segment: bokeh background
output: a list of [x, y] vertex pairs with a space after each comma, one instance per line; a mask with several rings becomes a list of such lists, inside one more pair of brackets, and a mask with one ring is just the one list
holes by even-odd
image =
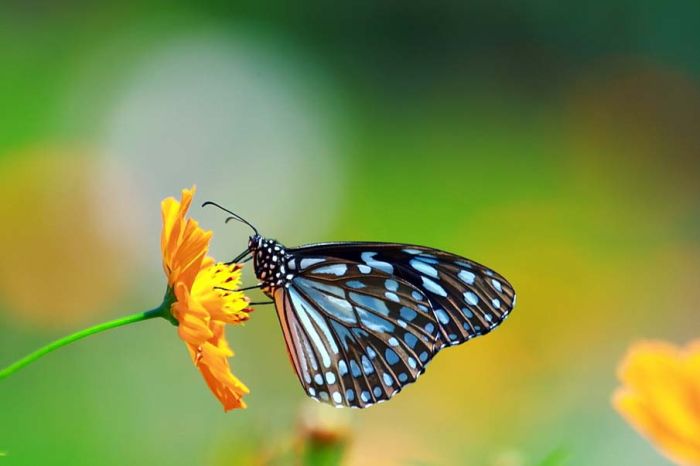
[[[681, 344], [698, 335], [700, 232], [700, 2], [626, 1], [552, 2], [532, 1], [306, 3], [154, 2], [8, 1], [0, 6], [0, 361], [2, 365], [69, 331], [159, 304], [164, 288], [159, 252], [159, 200], [196, 183], [198, 200], [215, 199], [252, 220], [263, 233], [290, 245], [329, 240], [383, 240], [422, 244], [449, 250], [487, 264], [509, 278], [518, 291], [518, 308], [497, 332], [443, 352], [418, 382], [389, 402], [364, 411], [336, 410], [306, 400], [291, 369], [273, 308], [260, 306], [247, 326], [230, 329], [234, 371], [251, 389], [248, 409], [224, 414], [190, 362], [184, 346], [168, 323], [152, 321], [89, 338], [49, 356], [0, 383], [0, 463], [10, 465], [285, 464], [291, 460], [311, 418], [348, 441], [344, 464], [520, 466], [543, 464], [640, 466], [668, 464], [611, 409], [616, 367], [628, 344], [640, 338], [662, 338]], [[223, 213], [194, 207], [192, 214], [214, 232], [213, 254], [229, 259], [245, 247], [248, 231], [240, 224], [223, 225]]]

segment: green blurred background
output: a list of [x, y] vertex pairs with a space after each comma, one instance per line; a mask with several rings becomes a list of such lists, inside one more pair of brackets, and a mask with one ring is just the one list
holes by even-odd
[[[519, 307], [496, 333], [441, 353], [421, 379], [392, 401], [364, 411], [336, 410], [307, 401], [290, 367], [273, 308], [260, 306], [247, 326], [230, 329], [233, 371], [250, 387], [249, 409], [224, 414], [195, 370], [173, 326], [153, 321], [93, 337], [51, 355], [0, 383], [0, 464], [33, 465], [215, 465], [264, 464], [297, 449], [308, 418], [349, 440], [344, 464], [530, 466], [555, 457], [570, 466], [668, 464], [610, 408], [616, 366], [629, 343], [639, 338], [663, 338], [680, 344], [696, 336], [700, 247], [700, 3], [615, 0], [568, 3], [533, 1], [305, 3], [154, 2], [10, 1], [0, 7], [0, 365], [66, 332], [158, 304], [164, 288], [159, 249], [159, 200], [196, 183], [198, 200], [215, 199], [251, 219], [263, 233], [289, 245], [328, 240], [384, 240], [423, 244], [459, 253], [497, 269], [516, 286]], [[244, 248], [248, 233], [242, 225], [224, 225], [222, 213], [195, 207], [191, 214], [214, 232], [213, 255], [226, 260]]]

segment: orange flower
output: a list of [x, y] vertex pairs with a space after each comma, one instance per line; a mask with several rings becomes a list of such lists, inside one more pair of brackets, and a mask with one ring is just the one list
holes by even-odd
[[248, 300], [242, 292], [229, 292], [217, 288], [237, 289], [240, 283], [241, 265], [237, 264], [231, 265], [216, 263], [207, 254], [212, 232], [203, 230], [194, 219], [186, 218], [195, 190], [182, 190], [181, 202], [171, 197], [163, 200], [161, 205], [163, 224], [161, 243], [164, 270], [168, 280], [168, 296], [172, 303], [171, 313], [178, 326], [178, 333], [186, 344], [194, 364], [200, 371], [210, 389], [223, 405], [225, 411], [246, 406], [241, 397], [249, 392], [248, 388], [231, 373], [228, 360], [233, 354], [224, 335], [225, 324], [237, 324], [249, 319]]
[[700, 340], [696, 340], [683, 349], [668, 343], [653, 341], [636, 343], [630, 350], [618, 369], [618, 374], [623, 386], [616, 391], [613, 398], [613, 404], [625, 419], [670, 459], [680, 465], [700, 465]]

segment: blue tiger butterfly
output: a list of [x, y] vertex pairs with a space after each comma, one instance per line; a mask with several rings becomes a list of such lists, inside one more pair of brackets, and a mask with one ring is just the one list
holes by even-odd
[[243, 290], [259, 288], [273, 301], [264, 304], [274, 303], [292, 364], [307, 396], [332, 405], [365, 408], [391, 398], [421, 375], [429, 361], [444, 347], [460, 344], [493, 330], [509, 315], [516, 302], [514, 290], [507, 280], [492, 270], [471, 260], [436, 249], [406, 244], [374, 242], [331, 242], [288, 248], [275, 240], [262, 237], [253, 225], [235, 213], [209, 201], [202, 205], [214, 205], [232, 215], [225, 221], [238, 220], [254, 229], [247, 248], [230, 263], [253, 260], [255, 274], [260, 284]]

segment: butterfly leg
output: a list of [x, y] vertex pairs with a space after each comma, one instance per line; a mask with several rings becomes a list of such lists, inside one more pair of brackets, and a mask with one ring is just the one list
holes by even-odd
[[233, 265], [232, 264], [238, 263], [249, 254], [252, 252], [247, 248], [243, 251], [243, 252], [230, 261], [225, 264], [229, 265]]
[[231, 292], [239, 292], [262, 288], [263, 284], [258, 284], [256, 285], [242, 288], [238, 289], [232, 289], [218, 286], [214, 287], [214, 289], [219, 290]]
[[266, 301], [264, 302], [253, 302], [247, 303], [250, 305], [265, 305], [274, 304], [274, 301]]
[[250, 286], [242, 288], [236, 291], [247, 291], [260, 288], [264, 285], [262, 283], [258, 283], [257, 285]]

